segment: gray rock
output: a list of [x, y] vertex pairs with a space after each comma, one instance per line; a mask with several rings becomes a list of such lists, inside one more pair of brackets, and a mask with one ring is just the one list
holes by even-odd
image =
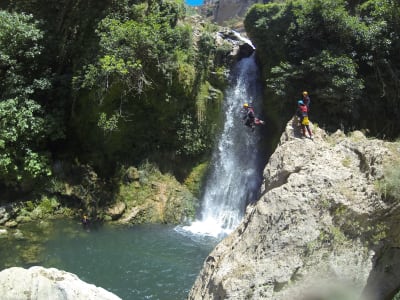
[[126, 204], [125, 203], [120, 201], [120, 202], [115, 203], [112, 207], [108, 208], [106, 212], [112, 219], [113, 220], [115, 220], [121, 217], [124, 212], [126, 208]]
[[[374, 265], [374, 251], [379, 247], [371, 247], [375, 229], [379, 219], [389, 208], [382, 200], [375, 187], [376, 180], [381, 178], [385, 159], [390, 156], [387, 144], [379, 140], [367, 139], [360, 131], [347, 136], [339, 132], [329, 135], [320, 129], [314, 127], [314, 140], [300, 138], [295, 125], [289, 122], [277, 148], [264, 170], [264, 180], [261, 190], [262, 196], [256, 204], [247, 208], [244, 219], [238, 228], [218, 245], [205, 261], [203, 268], [190, 292], [188, 299], [322, 299], [340, 291], [343, 298], [350, 297], [357, 298], [362, 294]], [[388, 288], [387, 294], [394, 290], [393, 285]]]
[[9, 222], [10, 217], [10, 213], [7, 211], [6, 207], [0, 207], [0, 225], [2, 225], [6, 223], [8, 220]]
[[101, 288], [94, 285], [83, 282], [74, 274], [52, 268], [48, 269], [37, 266], [26, 269], [15, 267], [7, 269], [0, 272], [0, 294], [2, 300], [80, 300], [120, 300], [121, 298]]
[[204, 7], [213, 7], [213, 20], [219, 24], [224, 25], [226, 21], [236, 18], [243, 19], [246, 13], [250, 6], [256, 3], [263, 3], [263, 0], [206, 0], [204, 2]]
[[8, 221], [3, 225], [9, 228], [14, 228], [18, 226], [18, 223], [14, 220], [10, 220]]

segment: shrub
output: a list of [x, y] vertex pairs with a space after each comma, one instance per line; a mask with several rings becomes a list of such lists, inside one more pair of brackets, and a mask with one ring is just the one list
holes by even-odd
[[389, 165], [384, 168], [384, 178], [377, 182], [377, 187], [384, 200], [391, 202], [400, 202], [400, 173], [399, 162]]

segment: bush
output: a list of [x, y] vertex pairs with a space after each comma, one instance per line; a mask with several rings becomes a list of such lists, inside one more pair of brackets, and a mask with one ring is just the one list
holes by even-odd
[[400, 169], [399, 162], [391, 165], [384, 168], [384, 178], [378, 181], [377, 185], [378, 189], [384, 200], [391, 202], [400, 202]]

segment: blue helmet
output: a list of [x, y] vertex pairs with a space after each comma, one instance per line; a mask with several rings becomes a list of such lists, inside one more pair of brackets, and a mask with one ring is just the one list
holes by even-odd
[[302, 100], [298, 100], [298, 105], [304, 105], [304, 102]]

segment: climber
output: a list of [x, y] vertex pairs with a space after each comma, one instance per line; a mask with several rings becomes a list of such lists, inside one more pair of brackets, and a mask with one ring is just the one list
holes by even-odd
[[307, 91], [303, 91], [302, 94], [302, 99], [305, 105], [307, 106], [309, 112], [311, 100], [309, 96]]
[[298, 100], [298, 107], [296, 113], [296, 115], [298, 119], [298, 121], [301, 127], [302, 136], [305, 137], [306, 137], [306, 128], [309, 135], [310, 139], [313, 139], [311, 130], [309, 126], [308, 109], [303, 100]]
[[263, 125], [264, 123], [265, 122], [255, 117], [255, 115], [253, 107], [247, 103], [246, 102], [243, 106], [244, 110], [244, 115], [242, 119], [245, 120], [245, 125], [252, 129], [253, 132], [254, 130], [256, 125]]

